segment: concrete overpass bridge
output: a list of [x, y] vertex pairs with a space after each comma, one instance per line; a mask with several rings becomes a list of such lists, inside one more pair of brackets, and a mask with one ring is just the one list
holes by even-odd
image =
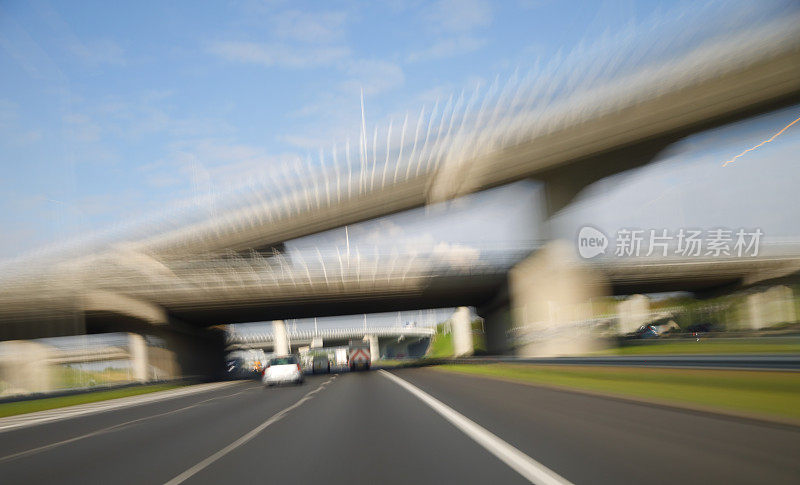
[[153, 345], [153, 342], [148, 343], [142, 335], [121, 333], [112, 335], [90, 336], [78, 339], [69, 337], [51, 339], [1, 341], [0, 346], [0, 396], [33, 393], [46, 393], [56, 390], [65, 383], [58, 383], [56, 368], [66, 366], [116, 362], [125, 361], [121, 367], [129, 369], [129, 379], [133, 382], [145, 382], [173, 377], [177, 374], [174, 359], [170, 352], [161, 345]]
[[[584, 58], [577, 54], [562, 63], [567, 67], [539, 73], [527, 78], [513, 76], [505, 86], [492, 85], [485, 91], [453, 98], [442, 108], [423, 110], [400, 128], [376, 131], [371, 138], [361, 133], [358, 156], [345, 151], [320, 152], [319, 161], [293, 162], [228, 195], [216, 196], [214, 213], [188, 216], [185, 209], [118, 235], [77, 240], [32, 254], [33, 258], [76, 267], [91, 263], [96, 255], [134, 261], [142, 271], [158, 271], [157, 263], [148, 260], [227, 251], [269, 251], [292, 239], [418, 207], [524, 179], [542, 180], [546, 189], [549, 215], [564, 207], [586, 186], [604, 177], [648, 163], [668, 145], [688, 135], [800, 102], [800, 13], [794, 9], [780, 18], [752, 23], [745, 22], [721, 35], [699, 22], [685, 31], [677, 27], [689, 23], [690, 15], [675, 22], [676, 30], [658, 38], [635, 38], [623, 45], [606, 46], [602, 53]], [[624, 53], [639, 55], [640, 63], [634, 66], [619, 62]], [[675, 48], [649, 58], [642, 53], [673, 43]], [[16, 270], [31, 260], [24, 258], [9, 263]], [[76, 256], [65, 264], [64, 255]]]
[[[85, 331], [106, 332], [130, 329], [137, 324], [145, 330], [181, 326], [191, 329], [234, 323], [433, 308], [472, 306], [489, 319], [498, 308], [507, 314], [514, 298], [513, 288], [527, 259], [540, 258], [549, 251], [526, 248], [475, 251], [467, 257], [453, 252], [423, 254], [394, 252], [360, 253], [348, 257], [340, 252], [318, 252], [315, 259], [280, 254], [267, 258], [253, 252], [248, 258], [237, 254], [191, 260], [164, 260], [162, 274], [127, 272], [108, 261], [94, 271], [102, 277], [83, 280], [83, 275], [51, 272], [26, 281], [27, 285], [0, 294], [0, 320], [8, 331], [15, 323], [20, 332], [11, 338], [27, 338], [28, 322], [45, 322], [80, 315]], [[550, 282], [561, 272], [577, 275], [571, 293], [590, 288], [594, 297], [670, 291], [692, 291], [708, 294], [738, 290], [800, 272], [800, 245], [765, 246], [757, 257], [731, 257], [603, 258], [585, 261], [577, 260], [571, 247], [552, 259], [558, 264], [547, 277]], [[504, 339], [511, 323], [505, 321], [497, 338]]]
[[[9, 261], [2, 266], [0, 323], [7, 339], [24, 334], [46, 334], [59, 325], [65, 333], [85, 332], [106, 322], [126, 328], [197, 336], [168, 338], [199, 353], [219, 346], [219, 338], [206, 347], [207, 335], [199, 328], [238, 321], [397, 309], [408, 304], [420, 307], [474, 305], [493, 315], [513, 313], [519, 326], [551, 320], [585, 321], [585, 301], [615, 291], [641, 292], [640, 288], [680, 286], [690, 279], [696, 287], [729, 284], [779, 262], [732, 263], [724, 279], [721, 262], [708, 271], [696, 263], [628, 267], [616, 261], [607, 269], [568, 264], [568, 251], [547, 247], [515, 265], [504, 291], [506, 267], [486, 268], [474, 263], [450, 268], [399, 256], [389, 261], [378, 259], [361, 267], [361, 260], [333, 263], [289, 262], [279, 249], [287, 240], [429, 204], [529, 177], [544, 182], [548, 216], [567, 205], [584, 187], [604, 177], [648, 163], [669, 144], [692, 133], [800, 102], [800, 15], [796, 9], [771, 20], [743, 24], [722, 34], [696, 22], [690, 31], [678, 29], [663, 36], [630, 43], [643, 51], [676, 43], [659, 55], [639, 57], [638, 65], [620, 64], [612, 57], [575, 58], [569, 69], [526, 79], [512, 78], [506, 86], [451, 99], [443, 108], [420, 112], [417, 123], [405, 121], [401, 129], [387, 129], [378, 149], [378, 132], [361, 134], [358, 157], [342, 152], [321, 153], [319, 163], [300, 163], [217, 204], [214, 213], [176, 224], [171, 220], [142, 226], [121, 236], [90, 238]], [[658, 270], [670, 275], [651, 285]]]
[[[399, 326], [379, 328], [373, 327], [365, 328], [361, 327], [312, 330], [294, 330], [275, 328], [283, 323], [275, 322], [271, 332], [238, 333], [234, 332], [229, 334], [227, 341], [228, 349], [233, 350], [252, 349], [256, 348], [278, 352], [279, 347], [288, 347], [294, 350], [299, 346], [324, 347], [333, 347], [347, 345], [350, 340], [366, 340], [370, 342], [370, 348], [373, 359], [383, 356], [410, 355], [423, 356], [431, 339], [435, 333], [435, 329], [431, 328]], [[277, 342], [280, 338], [285, 338], [285, 342]]]
[[[168, 324], [171, 318], [198, 327], [255, 321], [462, 306], [484, 306], [507, 281], [509, 271], [538, 250], [532, 247], [474, 250], [467, 256], [453, 252], [435, 253], [391, 252], [357, 253], [350, 257], [340, 252], [316, 252], [314, 259], [305, 259], [301, 254], [291, 257], [281, 254], [268, 258], [255, 253], [249, 257], [224, 255], [193, 260], [163, 260], [163, 274], [134, 272], [106, 261], [92, 270], [95, 277], [61, 272], [44, 272], [0, 293], [0, 321], [7, 325], [29, 314], [38, 317], [79, 314], [92, 331], [112, 330], [116, 320], [124, 327], [132, 317], [155, 326]], [[584, 261], [572, 258], [568, 266], [588, 269], [602, 276], [609, 286], [608, 295], [678, 291], [711, 292], [727, 288], [736, 289], [800, 271], [800, 244], [765, 247], [758, 257], [732, 257], [602, 258]]]

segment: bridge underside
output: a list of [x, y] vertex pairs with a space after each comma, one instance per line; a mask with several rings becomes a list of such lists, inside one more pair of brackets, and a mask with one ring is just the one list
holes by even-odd
[[710, 277], [699, 280], [691, 280], [676, 278], [660, 278], [656, 276], [651, 279], [639, 281], [626, 281], [612, 282], [611, 288], [611, 294], [615, 296], [648, 293], [663, 293], [684, 291], [694, 293], [699, 297], [715, 295], [727, 291], [731, 291], [742, 287], [743, 277], [731, 276]]
[[451, 291], [447, 294], [424, 293], [420, 294], [384, 296], [367, 299], [330, 299], [308, 300], [265, 305], [264, 303], [254, 302], [232, 305], [225, 308], [195, 308], [177, 309], [172, 312], [175, 316], [194, 325], [205, 326], [234, 323], [241, 323], [284, 319], [334, 316], [441, 308], [464, 306], [479, 306], [493, 297], [502, 282], [476, 292], [463, 292]]
[[[24, 339], [90, 333], [103, 333], [123, 331], [148, 332], [162, 327], [166, 330], [191, 331], [218, 325], [287, 319], [332, 316], [466, 306], [480, 308], [504, 306], [509, 302], [506, 287], [508, 276], [504, 273], [434, 278], [421, 287], [399, 288], [394, 290], [339, 292], [297, 292], [293, 295], [265, 295], [255, 298], [231, 298], [226, 301], [202, 300], [164, 305], [165, 323], [155, 324], [127, 311], [92, 309], [71, 311], [63, 308], [58, 312], [34, 311], [0, 322], [1, 340]], [[669, 271], [654, 270], [644, 271], [637, 267], [602, 270], [609, 282], [609, 295], [622, 295], [684, 291], [694, 292], [700, 296], [713, 295], [747, 286], [751, 268], [735, 268], [715, 274], [709, 272], [694, 274], [685, 270]]]
[[349, 291], [300, 291], [284, 295], [261, 295], [255, 298], [228, 299], [217, 303], [206, 300], [195, 301], [167, 306], [167, 311], [171, 317], [196, 327], [202, 327], [226, 324], [301, 318], [332, 316], [466, 306], [479, 306], [492, 299], [507, 279], [505, 272], [449, 277], [434, 277], [422, 285], [413, 284], [390, 289], [355, 288]]

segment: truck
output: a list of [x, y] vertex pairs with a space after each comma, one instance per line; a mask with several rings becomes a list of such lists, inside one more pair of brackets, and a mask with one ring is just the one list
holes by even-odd
[[313, 357], [312, 364], [312, 373], [330, 373], [330, 365], [329, 356], [326, 354], [318, 354]]
[[339, 348], [336, 348], [334, 352], [334, 364], [338, 367], [344, 368], [348, 363], [348, 349], [343, 347]]
[[350, 340], [348, 346], [348, 365], [350, 370], [353, 371], [362, 369], [365, 370], [369, 370], [371, 364], [370, 347], [368, 342], [357, 340]]

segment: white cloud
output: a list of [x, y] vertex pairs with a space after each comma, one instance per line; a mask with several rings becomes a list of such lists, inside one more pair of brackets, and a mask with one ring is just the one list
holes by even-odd
[[462, 55], [479, 49], [486, 44], [486, 40], [467, 36], [460, 36], [437, 41], [425, 49], [419, 51], [413, 52], [407, 56], [407, 61], [412, 62], [439, 59]]
[[227, 190], [240, 185], [250, 180], [270, 174], [274, 176], [287, 162], [298, 159], [296, 154], [288, 153], [275, 155], [267, 152], [263, 147], [244, 144], [227, 139], [199, 138], [172, 143], [168, 148], [166, 156], [160, 160], [140, 167], [140, 172], [144, 174], [148, 184], [155, 187], [170, 187], [200, 185], [202, 190]]
[[424, 17], [434, 31], [457, 32], [467, 32], [476, 28], [488, 26], [492, 20], [492, 13], [489, 3], [484, 0], [439, 0], [424, 12]]
[[288, 10], [272, 15], [273, 34], [281, 38], [311, 43], [328, 43], [342, 39], [347, 18], [345, 12], [318, 12], [314, 13], [297, 10]]
[[379, 60], [359, 60], [350, 62], [347, 68], [347, 73], [349, 77], [342, 85], [343, 89], [347, 92], [357, 92], [363, 87], [365, 94], [372, 95], [387, 91], [400, 86], [405, 82], [405, 76], [401, 67], [395, 63]]
[[4, 99], [0, 99], [0, 127], [6, 128], [12, 126], [12, 123], [18, 119], [18, 108], [17, 104], [10, 101]]
[[527, 9], [536, 9], [545, 6], [551, 2], [551, 0], [517, 0], [517, 4], [518, 4], [520, 8]]
[[271, 67], [307, 68], [328, 65], [346, 58], [350, 55], [350, 49], [344, 46], [294, 46], [278, 43], [264, 43], [241, 41], [218, 41], [210, 44], [209, 52], [232, 62], [255, 64]]
[[62, 118], [66, 125], [65, 130], [68, 138], [75, 141], [84, 142], [95, 142], [100, 139], [101, 127], [97, 124], [88, 115], [75, 113], [66, 115]]
[[85, 64], [91, 66], [95, 66], [103, 64], [124, 65], [125, 61], [124, 51], [119, 45], [112, 41], [108, 40], [97, 40], [89, 42], [80, 42], [77, 38], [72, 37], [67, 45], [67, 50]]

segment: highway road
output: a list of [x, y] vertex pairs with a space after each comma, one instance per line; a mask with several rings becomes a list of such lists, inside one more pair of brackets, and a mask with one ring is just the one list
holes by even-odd
[[0, 482], [5, 483], [315, 483], [530, 483], [523, 475], [544, 477], [542, 483], [796, 483], [800, 482], [800, 428], [751, 421], [455, 374], [429, 368], [308, 376], [305, 385], [264, 389], [258, 382], [244, 381], [174, 398], [0, 432]]

